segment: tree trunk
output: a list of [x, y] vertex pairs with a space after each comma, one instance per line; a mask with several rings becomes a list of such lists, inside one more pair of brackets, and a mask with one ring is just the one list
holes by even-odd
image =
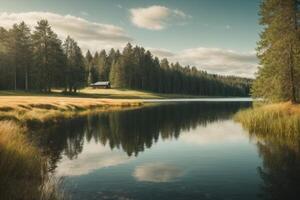
[[17, 90], [17, 66], [15, 65], [14, 79], [14, 90]]
[[25, 90], [28, 91], [28, 67], [26, 67], [25, 76]]
[[293, 54], [293, 48], [291, 43], [289, 51], [289, 77], [290, 75], [289, 79], [290, 83], [289, 82], [290, 86], [289, 85], [290, 92], [289, 97], [292, 103], [296, 103], [297, 102], [296, 99], [296, 93], [294, 79], [295, 73], [294, 69]]
[[[295, 65], [294, 58], [295, 56], [293, 52], [293, 41], [291, 41], [290, 48], [290, 54], [289, 67], [290, 71], [291, 91], [291, 99], [292, 103], [297, 103], [296, 89], [295, 76]], [[294, 9], [294, 20], [293, 18], [294, 24], [295, 34], [298, 34], [298, 19], [297, 15], [298, 9], [298, 5], [300, 2], [297, 0], [296, 0], [292, 3], [294, 3], [293, 7]]]

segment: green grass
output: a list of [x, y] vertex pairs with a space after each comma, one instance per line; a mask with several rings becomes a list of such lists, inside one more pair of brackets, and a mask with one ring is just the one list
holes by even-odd
[[202, 96], [189, 95], [173, 94], [166, 94], [156, 93], [145, 91], [140, 90], [120, 89], [93, 89], [89, 87], [80, 90], [75, 94], [66, 94], [62, 93], [62, 90], [57, 90], [59, 89], [54, 90], [50, 93], [27, 92], [21, 91], [0, 91], [0, 97], [3, 96], [44, 96], [67, 97], [71, 97], [92, 98], [98, 98], [121, 99], [157, 99], [168, 98], [198, 98]]
[[264, 105], [240, 111], [235, 115], [234, 119], [239, 122], [247, 129], [252, 133], [263, 135], [267, 135], [268, 134], [280, 136], [291, 137], [300, 136], [300, 105], [296, 105], [289, 103], [278, 103], [276, 104]]

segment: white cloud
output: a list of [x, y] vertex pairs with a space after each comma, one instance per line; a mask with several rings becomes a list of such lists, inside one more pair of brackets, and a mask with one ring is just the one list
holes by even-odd
[[164, 57], [168, 58], [170, 61], [175, 62], [177, 61], [184, 65], [190, 65], [198, 67], [198, 69], [204, 70], [210, 73], [214, 73], [224, 75], [234, 75], [253, 78], [258, 66], [258, 60], [255, 52], [239, 52], [231, 50], [218, 48], [210, 48], [200, 47], [198, 48], [186, 49], [176, 53], [163, 49], [154, 49], [153, 54], [161, 58]]
[[129, 157], [125, 154], [119, 150], [113, 151], [107, 146], [103, 146], [98, 144], [94, 141], [89, 142], [88, 144], [86, 140], [83, 151], [79, 154], [77, 158], [73, 160], [71, 160], [65, 156], [61, 159], [56, 170], [56, 176], [76, 176], [88, 174], [94, 171], [99, 169], [122, 164], [126, 163], [133, 159]]
[[145, 8], [136, 8], [130, 9], [132, 23], [138, 27], [153, 30], [161, 30], [171, 23], [175, 22], [176, 21], [177, 24], [178, 22], [190, 17], [192, 16], [187, 15], [183, 12], [179, 10], [173, 10], [169, 8], [162, 6], [156, 5], [155, 5]]
[[79, 44], [84, 50], [88, 49], [95, 50], [113, 48], [111, 47], [119, 48], [124, 46], [128, 41], [132, 41], [132, 38], [129, 37], [121, 27], [116, 26], [108, 24], [103, 24], [89, 21], [85, 19], [78, 17], [70, 15], [61, 15], [56, 13], [46, 12], [34, 12], [12, 13], [2, 12], [0, 15], [1, 26], [8, 28], [12, 27], [12, 24], [24, 21], [32, 28], [35, 26], [37, 21], [43, 19], [47, 19], [55, 32], [56, 32], [62, 40], [68, 35], [76, 39]]
[[148, 163], [150, 164], [146, 164], [139, 166], [136, 167], [134, 172], [133, 175], [138, 181], [153, 182], [169, 182], [174, 181], [174, 179], [179, 177], [183, 175], [183, 170], [173, 165], [168, 164], [164, 163]]
[[152, 54], [161, 58], [170, 57], [175, 56], [175, 54], [170, 51], [169, 51], [165, 49], [149, 48], [148, 47], [149, 52], [150, 50]]

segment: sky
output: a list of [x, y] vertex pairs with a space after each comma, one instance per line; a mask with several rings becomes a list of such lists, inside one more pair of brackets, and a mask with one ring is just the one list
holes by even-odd
[[0, 26], [10, 28], [12, 24], [24, 21], [33, 28], [39, 19], [47, 19], [54, 30], [62, 40], [68, 35], [76, 39], [84, 53], [88, 49], [94, 52], [98, 50], [114, 48], [121, 49], [130, 41], [133, 45], [138, 45], [150, 50], [154, 55], [160, 58], [167, 57], [172, 63], [177, 61], [184, 65], [190, 65], [209, 72], [225, 75], [234, 75], [246, 77], [254, 77], [258, 64], [255, 51], [256, 45], [262, 27], [258, 25], [259, 16], [258, 15], [260, 0], [143, 0], [68, 0], [0, 0]]

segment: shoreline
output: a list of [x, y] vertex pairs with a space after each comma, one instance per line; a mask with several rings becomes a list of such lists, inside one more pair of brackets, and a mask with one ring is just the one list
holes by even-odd
[[0, 97], [0, 121], [13, 121], [27, 126], [29, 125], [42, 123], [55, 122], [65, 119], [97, 112], [111, 111], [123, 109], [123, 108], [140, 107], [145, 103], [139, 100], [133, 100], [125, 99], [127, 100], [107, 99], [85, 98], [59, 97], [51, 97], [42, 96], [44, 97], [32, 96], [6, 96], [4, 97]]
[[234, 101], [245, 101], [249, 102], [253, 100], [248, 97], [220, 97], [194, 96], [178, 94], [163, 94], [137, 90], [119, 89], [92, 89], [88, 87], [81, 90], [76, 94], [65, 94], [60, 90], [55, 90], [50, 93], [41, 93], [18, 91], [0, 91], [0, 121], [7, 120], [11, 120], [19, 123], [28, 125], [49, 122], [54, 122], [65, 119], [96, 112], [111, 111], [125, 108], [146, 106], [144, 104], [169, 102], [202, 101]]
[[[35, 142], [30, 140], [27, 136], [28, 131], [32, 128], [37, 128], [55, 123], [71, 118], [83, 116], [95, 113], [108, 112], [143, 107], [143, 102], [136, 100], [119, 100], [107, 99], [85, 98], [55, 97], [25, 97], [8, 96], [4, 97], [0, 97], [0, 176], [0, 183], [8, 185], [4, 191], [0, 190], [0, 198], [8, 199], [13, 198], [39, 199], [43, 197], [44, 200], [61, 199], [65, 199], [64, 192], [60, 188], [60, 180], [54, 180], [47, 172], [47, 168], [48, 162], [47, 158], [43, 156], [41, 150], [36, 146]], [[15, 191], [16, 186], [19, 191], [16, 195]]]
[[242, 124], [243, 127], [247, 129], [250, 133], [267, 135], [268, 134], [292, 137], [300, 134], [300, 104], [293, 104], [290, 102], [283, 102], [281, 103], [277, 103], [255, 106], [251, 108], [244, 110], [239, 111], [234, 117], [234, 120]]

